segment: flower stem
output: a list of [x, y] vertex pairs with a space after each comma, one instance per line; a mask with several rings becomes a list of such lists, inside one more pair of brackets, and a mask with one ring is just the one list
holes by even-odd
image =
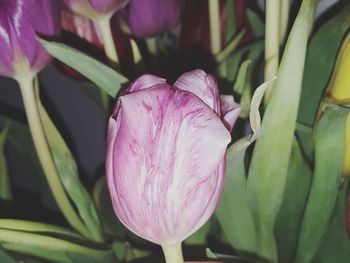
[[280, 43], [284, 43], [283, 42], [285, 38], [288, 26], [289, 15], [290, 7], [290, 0], [282, 0], [280, 3], [280, 29], [279, 31]]
[[[265, 81], [273, 79], [276, 75], [278, 70], [279, 60], [280, 31], [280, 0], [266, 0], [266, 15], [265, 38], [265, 70], [264, 77]], [[265, 95], [265, 106], [269, 99], [271, 93], [271, 89], [272, 85], [267, 91]]]
[[220, 15], [220, 11], [219, 0], [210, 0], [209, 3], [209, 16], [210, 26], [211, 44], [212, 54], [215, 55], [220, 52], [221, 48], [221, 44]]
[[90, 237], [90, 233], [86, 227], [82, 222], [71, 204], [63, 187], [54, 163], [42, 125], [36, 100], [35, 92], [32, 77], [22, 77], [17, 79], [19, 84], [30, 129], [39, 160], [41, 164], [54, 197], [60, 209], [69, 223], [73, 227], [86, 237]]
[[95, 20], [95, 22], [99, 29], [101, 33], [102, 38], [105, 52], [107, 57], [110, 61], [115, 67], [118, 63], [118, 57], [115, 44], [114, 41], [110, 24], [111, 18], [110, 16], [103, 16]]
[[182, 251], [181, 243], [177, 243], [179, 244], [167, 245], [162, 245], [163, 252], [166, 260], [166, 263], [184, 263], [184, 261]]
[[[99, 18], [95, 20], [95, 22], [99, 29], [100, 30], [103, 42], [104, 48], [105, 53], [109, 61], [110, 66], [115, 69], [119, 68], [118, 64], [119, 62], [115, 44], [114, 41], [111, 27], [110, 23], [111, 21], [111, 17], [110, 15], [106, 15]], [[105, 112], [109, 114], [109, 98], [108, 94], [101, 89], [100, 90], [101, 101]]]

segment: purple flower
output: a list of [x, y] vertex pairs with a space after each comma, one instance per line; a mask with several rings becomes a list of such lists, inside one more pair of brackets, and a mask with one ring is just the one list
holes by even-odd
[[220, 96], [215, 79], [200, 69], [182, 75], [172, 87], [165, 80], [151, 75], [144, 75], [139, 78], [128, 88], [127, 93], [119, 98], [113, 114], [109, 121], [108, 132], [106, 170], [108, 186], [115, 212], [120, 220], [132, 231], [143, 238], [163, 246], [180, 242], [197, 230], [208, 220], [217, 205], [222, 189], [225, 171], [225, 154], [227, 146], [231, 140], [230, 133], [241, 109], [234, 101], [232, 96]]
[[182, 8], [184, 4], [184, 0], [131, 0], [129, 4], [121, 12], [121, 16], [124, 21], [126, 26], [126, 30], [130, 34], [137, 38], [146, 38], [155, 36], [167, 30], [175, 28], [179, 21], [182, 13]]
[[1, 0], [0, 7], [0, 74], [9, 77], [16, 77], [28, 74], [35, 74], [47, 65], [51, 57], [37, 40], [37, 35], [50, 36], [50, 37], [58, 35], [60, 28], [58, 8], [56, 1], [52, 0]]
[[113, 15], [116, 11], [124, 7], [129, 1], [130, 0], [63, 0], [64, 4], [73, 12], [80, 15], [87, 17], [91, 19], [96, 19], [100, 16], [108, 15], [109, 16]]

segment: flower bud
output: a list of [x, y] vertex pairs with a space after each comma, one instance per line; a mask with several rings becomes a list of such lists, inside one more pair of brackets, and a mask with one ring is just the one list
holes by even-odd
[[130, 0], [62, 0], [68, 9], [75, 13], [88, 18], [92, 19], [96, 19], [102, 16], [106, 15], [111, 16], [118, 10], [124, 7]]
[[350, 103], [350, 76], [349, 72], [350, 64], [350, 33], [349, 33], [343, 43], [339, 52], [333, 74], [328, 89], [330, 98], [340, 104], [346, 103]]
[[151, 75], [144, 75], [137, 79], [119, 99], [109, 122], [108, 131], [106, 169], [108, 187], [116, 215], [130, 230], [145, 239], [164, 246], [180, 243], [204, 224], [214, 211], [222, 190], [225, 171], [225, 154], [227, 146], [231, 140], [230, 132], [240, 112], [240, 108], [234, 101], [232, 96], [220, 96], [215, 79], [200, 69], [182, 75], [172, 87], [165, 80]]
[[[331, 80], [328, 87], [328, 91], [330, 99], [337, 103], [341, 104], [350, 103], [350, 76], [349, 72], [350, 64], [350, 34], [348, 34], [342, 45], [339, 53], [337, 59]], [[345, 135], [345, 146], [344, 163], [343, 176], [350, 176], [350, 113], [347, 121]]]
[[30, 74], [34, 75], [46, 66], [50, 60], [50, 56], [47, 52], [37, 40], [37, 35], [41, 35], [50, 37], [58, 35], [60, 28], [58, 8], [55, 0], [2, 0], [0, 4], [0, 75], [15, 78]]
[[177, 25], [180, 20], [184, 2], [183, 0], [131, 0], [129, 4], [121, 12], [121, 16], [124, 23], [124, 30], [128, 33], [132, 35], [137, 38], [144, 38], [153, 37], [167, 30], [174, 29]]

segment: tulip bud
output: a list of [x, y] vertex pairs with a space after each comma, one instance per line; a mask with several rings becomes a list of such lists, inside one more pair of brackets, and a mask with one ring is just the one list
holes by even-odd
[[34, 75], [47, 65], [51, 57], [37, 40], [37, 35], [47, 36], [51, 37], [59, 34], [59, 15], [56, 1], [52, 0], [2, 0], [0, 4], [0, 75], [15, 78], [28, 75]]
[[169, 246], [180, 243], [187, 237], [197, 230], [209, 219], [217, 204], [222, 190], [225, 171], [225, 154], [227, 146], [231, 140], [230, 133], [241, 109], [234, 101], [232, 96], [220, 96], [215, 79], [201, 70], [195, 70], [182, 75], [172, 87], [165, 80], [151, 75], [143, 75], [136, 80], [118, 100], [114, 112], [109, 121], [108, 129], [106, 171], [109, 190], [116, 215], [130, 230], [143, 238], [163, 246]]
[[342, 45], [339, 53], [331, 80], [329, 86], [329, 95], [332, 99], [338, 103], [350, 103], [350, 76], [349, 72], [350, 64], [350, 34], [348, 34]]
[[123, 29], [128, 33], [132, 35], [137, 38], [146, 38], [153, 37], [167, 30], [174, 29], [177, 25], [180, 20], [184, 2], [183, 0], [131, 0], [130, 2], [121, 12], [122, 21], [124, 21], [124, 25]]
[[99, 18], [101, 16], [111, 16], [118, 10], [122, 8], [127, 4], [129, 0], [63, 0], [64, 4], [73, 12], [80, 15], [94, 20]]
[[[329, 84], [328, 91], [330, 99], [340, 104], [350, 103], [350, 76], [349, 72], [350, 64], [350, 34], [348, 34], [341, 47], [336, 63], [331, 80]], [[345, 146], [344, 165], [343, 176], [350, 176], [350, 113], [347, 122], [345, 136]]]

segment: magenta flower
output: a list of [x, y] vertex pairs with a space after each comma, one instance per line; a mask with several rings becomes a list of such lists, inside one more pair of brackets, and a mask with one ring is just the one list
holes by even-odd
[[2, 0], [0, 3], [0, 75], [15, 78], [22, 75], [32, 74], [34, 75], [47, 65], [51, 57], [37, 40], [37, 35], [50, 36], [50, 37], [58, 35], [60, 28], [58, 7], [55, 0]]
[[98, 16], [103, 16], [107, 15], [109, 16], [113, 15], [116, 11], [124, 7], [129, 1], [130, 0], [63, 0], [64, 4], [73, 12], [80, 15], [87, 17], [91, 19], [97, 19]]
[[230, 133], [241, 109], [234, 101], [232, 96], [220, 96], [215, 79], [200, 69], [182, 75], [172, 87], [165, 80], [151, 75], [144, 75], [137, 79], [119, 99], [113, 114], [109, 121], [108, 132], [106, 170], [108, 185], [115, 212], [120, 220], [133, 232], [145, 239], [164, 246], [178, 244], [202, 226], [212, 214], [218, 202], [222, 189], [225, 171], [225, 151], [231, 140]]
[[131, 0], [130, 2], [121, 13], [121, 16], [125, 22], [126, 26], [126, 31], [130, 34], [137, 38], [146, 38], [155, 36], [167, 30], [174, 29], [177, 25], [180, 20], [184, 3], [184, 0]]

